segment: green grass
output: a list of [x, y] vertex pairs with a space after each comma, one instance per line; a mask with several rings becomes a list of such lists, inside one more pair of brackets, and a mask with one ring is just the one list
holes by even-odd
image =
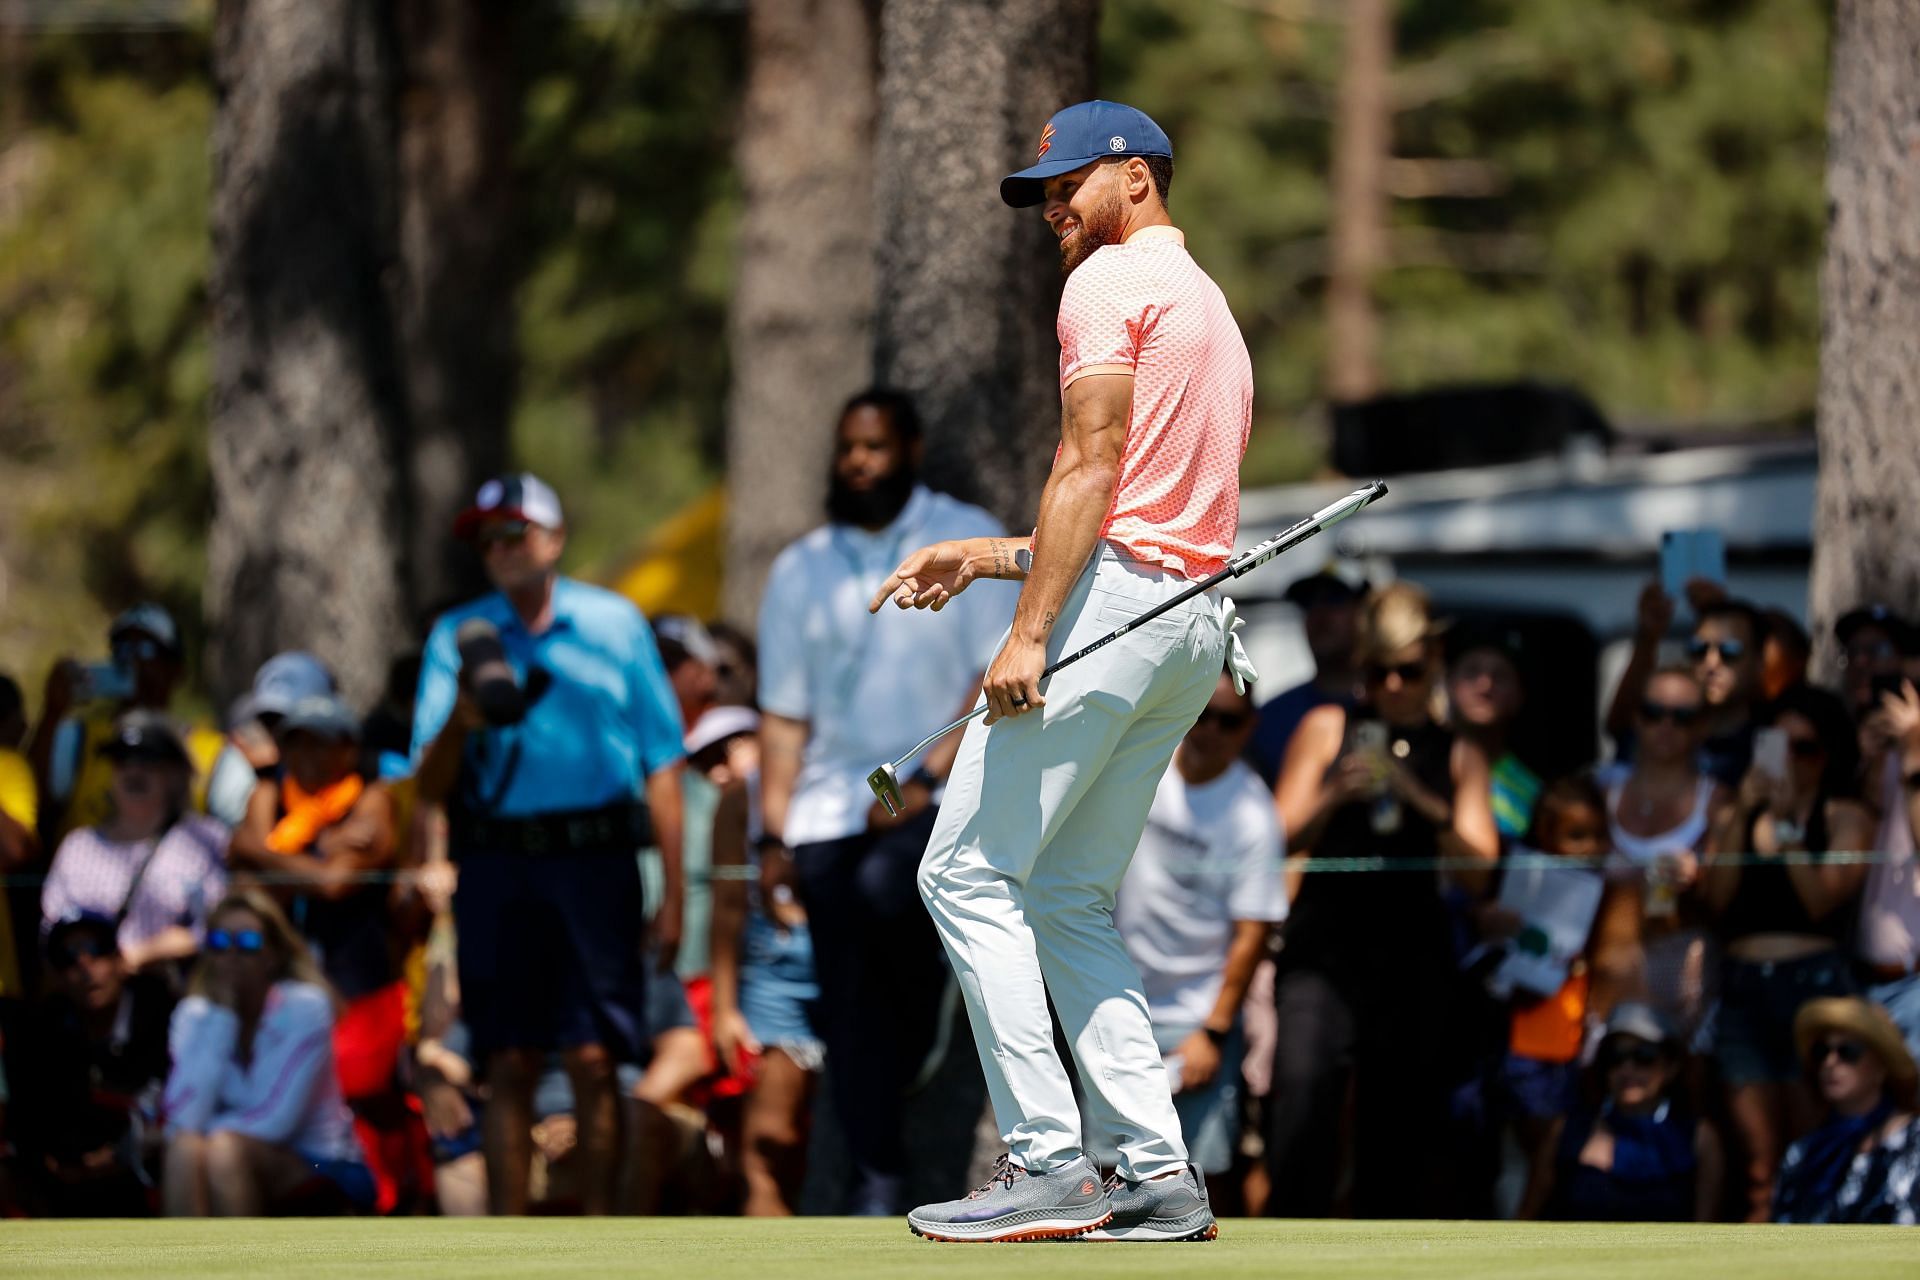
[[1851, 1280], [1920, 1275], [1920, 1231], [1894, 1229], [1481, 1223], [1226, 1222], [1214, 1244], [941, 1246], [912, 1238], [900, 1222], [816, 1218], [757, 1223], [737, 1219], [289, 1220], [233, 1222], [11, 1222], [0, 1225], [0, 1276], [385, 1276], [424, 1280], [493, 1276], [752, 1277], [756, 1280], [904, 1276], [1009, 1278], [1019, 1273], [1110, 1278], [1360, 1276], [1440, 1278], [1502, 1276], [1652, 1280], [1733, 1276], [1741, 1280], [1812, 1276]]

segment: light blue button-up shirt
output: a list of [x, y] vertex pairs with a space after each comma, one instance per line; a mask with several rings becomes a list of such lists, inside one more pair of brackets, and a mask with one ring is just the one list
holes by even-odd
[[469, 618], [492, 621], [524, 688], [530, 667], [544, 668], [553, 679], [519, 725], [477, 732], [468, 738], [459, 795], [491, 816], [514, 817], [597, 808], [640, 797], [646, 776], [682, 758], [683, 731], [678, 705], [649, 625], [634, 604], [611, 592], [561, 577], [554, 586], [552, 626], [538, 636], [531, 634], [503, 595], [494, 592], [443, 614], [434, 625], [425, 650], [415, 710], [413, 752], [416, 762], [445, 726], [457, 696], [460, 665], [455, 633]]

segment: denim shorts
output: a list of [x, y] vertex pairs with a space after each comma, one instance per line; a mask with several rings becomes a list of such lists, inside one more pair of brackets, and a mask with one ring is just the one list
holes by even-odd
[[1725, 1083], [1732, 1086], [1800, 1080], [1804, 1071], [1793, 1037], [1793, 1020], [1801, 1005], [1812, 999], [1853, 994], [1855, 987], [1849, 964], [1843, 954], [1837, 949], [1794, 960], [1774, 962], [1749, 962], [1728, 957], [1723, 964], [1720, 1002], [1716, 1022], [1716, 1055]]
[[815, 976], [810, 935], [804, 923], [782, 931], [757, 914], [749, 922], [740, 979], [739, 1005], [754, 1036], [766, 1049], [779, 1048], [805, 1070], [818, 1070], [825, 1061], [825, 1048], [817, 1029], [820, 992]]

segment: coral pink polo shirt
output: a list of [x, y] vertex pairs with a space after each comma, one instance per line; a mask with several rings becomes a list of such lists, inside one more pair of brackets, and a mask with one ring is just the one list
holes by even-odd
[[1188, 254], [1182, 232], [1167, 225], [1139, 229], [1123, 243], [1101, 246], [1074, 270], [1065, 283], [1057, 325], [1062, 391], [1081, 376], [1122, 372], [1134, 377], [1131, 417], [1114, 501], [1100, 535], [1139, 558], [1197, 580], [1220, 570], [1231, 556], [1238, 523], [1240, 462], [1246, 447], [1251, 420], [1252, 378], [1249, 354], [1221, 291]]

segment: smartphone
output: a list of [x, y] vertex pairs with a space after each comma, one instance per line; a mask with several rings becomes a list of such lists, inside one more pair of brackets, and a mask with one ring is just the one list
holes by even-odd
[[81, 663], [73, 694], [77, 701], [121, 701], [131, 696], [134, 690], [133, 674], [130, 669], [111, 662], [101, 663]]
[[1683, 600], [1687, 582], [1699, 578], [1723, 584], [1726, 580], [1726, 557], [1724, 534], [1717, 528], [1668, 529], [1662, 535], [1660, 559], [1662, 588], [1669, 597]]
[[1775, 727], [1766, 727], [1755, 731], [1753, 749], [1753, 766], [1767, 776], [1776, 780], [1784, 780], [1787, 775], [1789, 746], [1786, 730]]
[[1903, 687], [1907, 679], [1902, 673], [1891, 672], [1873, 675], [1870, 681], [1872, 698], [1871, 707], [1878, 708], [1884, 695], [1891, 695], [1896, 698], [1903, 697]]
[[1387, 727], [1383, 722], [1376, 720], [1366, 720], [1355, 725], [1351, 731], [1352, 749], [1357, 752], [1380, 754], [1385, 752], [1388, 738]]

